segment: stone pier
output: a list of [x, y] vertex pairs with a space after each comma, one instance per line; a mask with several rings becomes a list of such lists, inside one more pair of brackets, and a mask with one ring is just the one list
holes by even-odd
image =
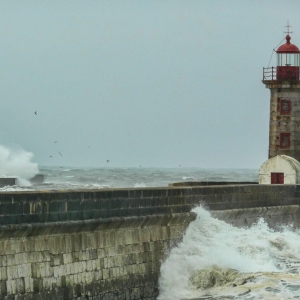
[[111, 300], [156, 299], [158, 292], [158, 280], [161, 263], [167, 256], [171, 248], [180, 242], [189, 223], [195, 219], [195, 214], [190, 212], [193, 207], [203, 204], [212, 211], [214, 216], [239, 226], [247, 226], [256, 221], [258, 217], [263, 217], [272, 225], [294, 221], [296, 225], [300, 224], [299, 212], [300, 186], [294, 185], [246, 185], [241, 185], [152, 188], [66, 191], [18, 192], [0, 193], [0, 300], [67, 299], [104, 299]]

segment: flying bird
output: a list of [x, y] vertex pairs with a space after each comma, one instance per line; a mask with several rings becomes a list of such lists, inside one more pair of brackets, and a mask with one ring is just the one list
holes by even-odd
[[56, 143], [57, 143], [57, 141], [53, 142]]
[[35, 111], [34, 114], [37, 115], [38, 113], [38, 111]]
[[109, 161], [111, 160], [107, 160], [107, 164]]
[[62, 155], [58, 150], [58, 152], [62, 157]]
[[53, 158], [54, 157], [50, 155], [49, 157]]

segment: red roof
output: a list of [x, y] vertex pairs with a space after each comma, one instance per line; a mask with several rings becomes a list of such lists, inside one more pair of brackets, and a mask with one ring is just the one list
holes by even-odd
[[279, 53], [300, 53], [300, 52], [299, 48], [295, 45], [290, 43], [291, 38], [288, 34], [286, 37], [286, 43], [282, 45], [278, 48], [276, 52]]

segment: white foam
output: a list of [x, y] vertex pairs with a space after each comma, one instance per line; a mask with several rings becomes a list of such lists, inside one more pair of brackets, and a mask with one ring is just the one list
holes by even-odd
[[[180, 244], [171, 250], [170, 254], [161, 267], [161, 272], [159, 281], [160, 293], [158, 299], [164, 300], [189, 299], [207, 295], [214, 295], [218, 296], [231, 294], [236, 296], [245, 293], [250, 287], [253, 297], [254, 291], [257, 295], [265, 293], [269, 282], [275, 279], [273, 274], [280, 274], [280, 278], [291, 276], [290, 269], [299, 267], [300, 257], [300, 233], [286, 228], [280, 232], [272, 231], [262, 219], [254, 226], [248, 229], [236, 228], [222, 221], [212, 218], [210, 214], [201, 207], [197, 207], [193, 210], [197, 215], [197, 219], [190, 224]], [[236, 270], [239, 279], [249, 276], [258, 279], [254, 282], [247, 284], [252, 286], [242, 285], [233, 289], [231, 281], [231, 286], [217, 286], [216, 282], [223, 281], [214, 276], [223, 276], [229, 270]], [[191, 281], [198, 273], [200, 277], [196, 280], [203, 280], [203, 274], [213, 282], [212, 287], [200, 289], [195, 286], [195, 280]], [[284, 287], [279, 285], [279, 294], [288, 292]], [[216, 267], [219, 270], [216, 275], [212, 275]], [[265, 273], [265, 280], [258, 277]], [[204, 286], [200, 281], [199, 286]]]
[[20, 187], [15, 185], [13, 186], [7, 186], [0, 188], [0, 191], [5, 192], [9, 192], [13, 191], [11, 192], [18, 191], [25, 191], [32, 190], [24, 187]]

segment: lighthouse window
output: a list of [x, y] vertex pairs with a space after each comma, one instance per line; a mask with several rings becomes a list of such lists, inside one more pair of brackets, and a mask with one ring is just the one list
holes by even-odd
[[280, 133], [280, 148], [289, 148], [290, 146], [290, 133]]
[[297, 52], [296, 54], [290, 53], [279, 53], [277, 58], [277, 62], [278, 66], [299, 66], [299, 55]]
[[291, 105], [290, 104], [290, 100], [282, 99], [280, 101], [280, 113], [284, 115], [285, 114], [290, 114], [290, 109]]

